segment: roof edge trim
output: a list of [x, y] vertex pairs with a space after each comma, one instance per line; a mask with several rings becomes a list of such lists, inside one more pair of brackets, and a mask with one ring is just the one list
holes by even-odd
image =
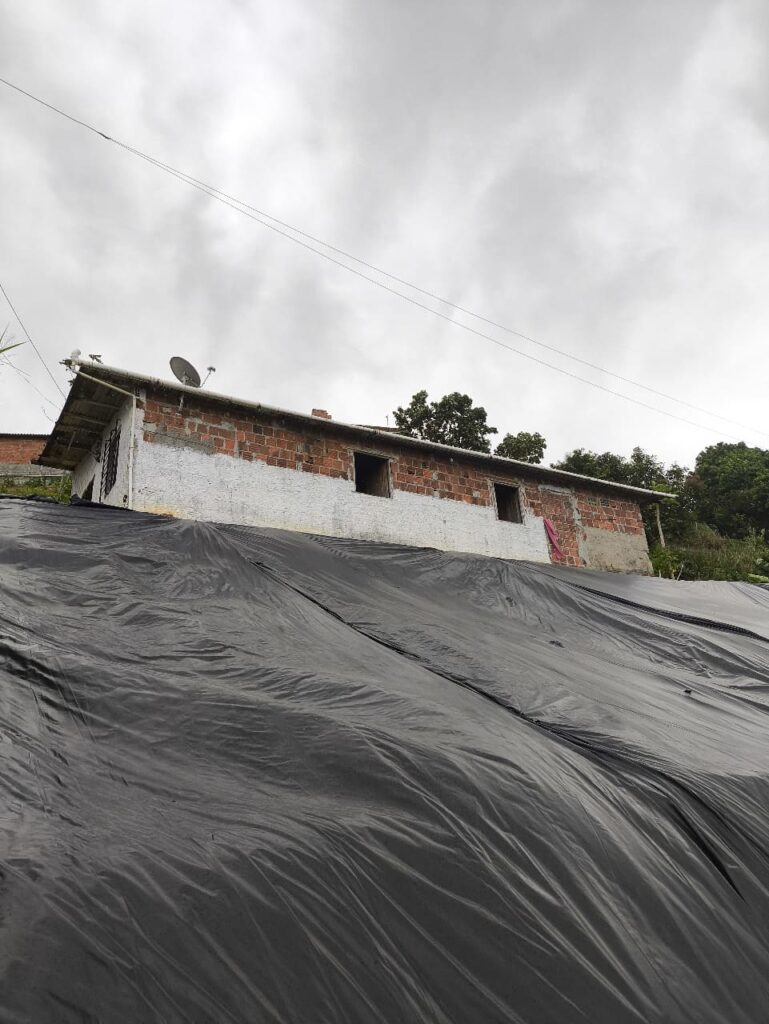
[[[105, 381], [114, 378], [141, 386], [194, 396], [209, 401], [291, 419], [324, 430], [337, 430], [370, 439], [379, 439], [389, 444], [398, 443], [425, 451], [440, 452], [496, 466], [516, 469], [523, 474], [553, 481], [588, 484], [594, 487], [628, 494], [645, 501], [657, 501], [663, 498], [677, 498], [674, 494], [587, 476], [567, 471], [430, 441], [334, 419], [327, 420], [316, 416], [231, 396], [129, 371], [99, 363], [83, 362], [91, 379], [104, 377]], [[72, 384], [63, 412], [74, 392], [79, 375]], [[50, 457], [46, 448], [39, 458], [40, 462]], [[50, 434], [55, 435], [59, 419]]]

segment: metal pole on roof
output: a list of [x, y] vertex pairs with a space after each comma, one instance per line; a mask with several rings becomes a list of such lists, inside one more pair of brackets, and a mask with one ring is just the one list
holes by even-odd
[[656, 502], [655, 507], [656, 521], [661, 548], [665, 548], [666, 544], [661, 522], [660, 507], [660, 502]]

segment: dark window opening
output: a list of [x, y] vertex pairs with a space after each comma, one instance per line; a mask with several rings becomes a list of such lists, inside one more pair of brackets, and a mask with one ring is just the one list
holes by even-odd
[[104, 444], [102, 463], [101, 496], [102, 500], [108, 495], [115, 483], [117, 475], [117, 470], [120, 436], [120, 426], [116, 425], [110, 433], [109, 437]]
[[495, 483], [494, 488], [498, 519], [509, 522], [516, 523], [523, 523], [519, 495], [519, 489], [516, 487]]
[[388, 459], [368, 454], [356, 452], [354, 456], [355, 479], [356, 491], [370, 495], [389, 498], [391, 495], [389, 473], [389, 464]]
[[92, 478], [87, 486], [83, 492], [82, 499], [90, 501], [93, 499], [93, 492], [94, 478]]

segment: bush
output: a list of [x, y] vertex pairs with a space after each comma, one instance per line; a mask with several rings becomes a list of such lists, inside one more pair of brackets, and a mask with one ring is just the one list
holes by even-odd
[[42, 496], [52, 498], [58, 502], [69, 503], [71, 491], [71, 476], [67, 475], [53, 482], [33, 481], [21, 483], [11, 478], [0, 479], [0, 495], [9, 495], [17, 497], [27, 497]]
[[699, 522], [691, 528], [684, 540], [663, 548], [657, 545], [650, 552], [654, 573], [667, 578], [690, 580], [704, 580], [769, 582], [769, 546], [762, 532], [751, 531], [741, 539], [723, 537], [715, 530]]

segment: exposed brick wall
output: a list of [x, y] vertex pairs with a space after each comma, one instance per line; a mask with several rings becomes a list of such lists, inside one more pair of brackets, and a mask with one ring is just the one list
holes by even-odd
[[560, 547], [564, 555], [563, 564], [574, 566], [583, 566], [584, 562], [580, 554], [579, 545], [580, 540], [575, 519], [575, 496], [573, 490], [539, 483], [525, 486], [526, 504], [532, 513], [551, 520], [557, 534]]
[[0, 436], [0, 464], [19, 464], [30, 463], [41, 454], [46, 442], [45, 438], [19, 436]]
[[396, 461], [391, 464], [391, 479], [394, 487], [412, 493], [487, 506], [493, 505], [488, 473], [469, 463], [451, 462], [445, 458], [425, 457], [425, 454], [409, 449], [398, 448], [397, 444], [385, 444], [380, 445], [383, 454], [396, 455]]
[[392, 488], [416, 494], [488, 507], [494, 504], [493, 481], [518, 485], [524, 512], [552, 520], [564, 555], [564, 565], [584, 566], [581, 550], [584, 526], [624, 533], [643, 534], [643, 526], [639, 504], [584, 488], [569, 488], [526, 478], [517, 468], [483, 467], [470, 460], [422, 452], [382, 437], [358, 440], [343, 431], [334, 431], [333, 423], [297, 425], [268, 414], [259, 415], [186, 396], [181, 412], [176, 401], [168, 401], [158, 392], [144, 402], [144, 438], [145, 442], [187, 446], [213, 454], [223, 454], [249, 461], [260, 460], [272, 466], [340, 479], [354, 480], [354, 450], [363, 450], [389, 457]]
[[287, 468], [339, 478], [351, 479], [353, 472], [352, 447], [324, 429], [296, 431], [274, 419], [256, 420], [253, 416], [245, 419], [217, 408], [206, 408], [199, 405], [186, 404], [180, 413], [177, 405], [150, 399], [145, 402], [144, 425], [144, 441], [167, 443], [178, 441], [210, 452], [236, 456], [248, 461], [259, 459], [272, 466]]
[[622, 533], [643, 534], [644, 530], [640, 507], [635, 501], [601, 495], [580, 489], [576, 491], [577, 509], [583, 526], [607, 529]]
[[644, 528], [639, 505], [631, 500], [614, 498], [582, 488], [568, 488], [540, 483], [533, 485], [527, 483], [525, 489], [527, 504], [533, 514], [548, 518], [553, 522], [564, 557], [564, 564], [575, 566], [584, 566], [585, 562], [580, 550], [581, 528], [597, 528], [622, 533], [643, 535]]

